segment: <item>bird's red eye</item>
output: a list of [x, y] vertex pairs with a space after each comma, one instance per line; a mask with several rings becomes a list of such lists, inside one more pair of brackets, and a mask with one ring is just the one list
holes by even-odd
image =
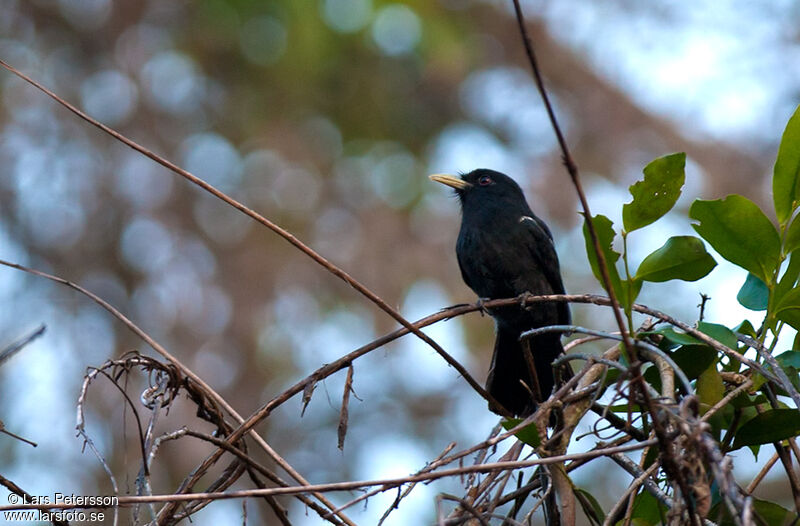
[[478, 182], [480, 186], [487, 186], [491, 184], [493, 182], [490, 176], [486, 175], [484, 175], [479, 178]]

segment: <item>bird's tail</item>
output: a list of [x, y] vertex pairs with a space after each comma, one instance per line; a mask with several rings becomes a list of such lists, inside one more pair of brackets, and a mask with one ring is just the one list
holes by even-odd
[[[552, 391], [555, 382], [552, 365], [553, 361], [564, 352], [559, 333], [547, 333], [533, 337], [524, 342], [519, 341], [520, 331], [498, 326], [494, 351], [486, 387], [489, 393], [506, 409], [515, 415], [523, 417], [530, 415], [540, 402], [548, 398]], [[525, 345], [529, 345], [533, 360], [534, 378], [525, 357]], [[495, 408], [489, 408], [496, 412]]]

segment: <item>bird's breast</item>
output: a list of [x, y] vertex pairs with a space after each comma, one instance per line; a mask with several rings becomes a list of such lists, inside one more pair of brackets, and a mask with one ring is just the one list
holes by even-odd
[[524, 239], [514, 227], [500, 230], [496, 229], [490, 230], [475, 228], [462, 228], [459, 234], [456, 249], [458, 260], [464, 280], [480, 298], [501, 298], [512, 297], [528, 291], [535, 294], [552, 293], [552, 288], [533, 257], [528, 246], [531, 241]]

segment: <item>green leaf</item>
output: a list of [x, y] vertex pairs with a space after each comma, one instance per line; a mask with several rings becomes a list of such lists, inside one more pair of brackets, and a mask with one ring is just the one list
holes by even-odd
[[780, 366], [796, 389], [800, 388], [800, 352], [796, 351], [787, 351], [775, 357]]
[[800, 431], [800, 411], [793, 409], [774, 409], [758, 415], [748, 421], [741, 426], [736, 434], [732, 449], [737, 449], [745, 446], [749, 446], [773, 443], [798, 435]]
[[767, 524], [771, 526], [789, 526], [796, 524], [797, 514], [784, 508], [776, 503], [764, 500], [754, 499], [754, 503], [753, 507], [757, 515]]
[[790, 290], [779, 299], [775, 309], [775, 315], [778, 319], [787, 323], [795, 329], [800, 330], [800, 288], [795, 288]]
[[[520, 441], [535, 448], [539, 446], [541, 442], [540, 441], [538, 430], [535, 423], [531, 423], [514, 434]], [[524, 420], [517, 418], [508, 418], [502, 421], [502, 425], [507, 431], [512, 429], [521, 423]]]
[[777, 218], [781, 225], [785, 224], [798, 204], [800, 196], [800, 146], [800, 105], [789, 120], [783, 134], [774, 167], [773, 182], [773, 197]]
[[796, 351], [787, 351], [775, 357], [779, 364], [783, 367], [792, 367], [796, 369], [800, 370], [800, 352]]
[[792, 254], [789, 258], [789, 263], [785, 271], [779, 280], [773, 292], [773, 300], [777, 305], [786, 293], [793, 289], [800, 274], [800, 253], [796, 254]]
[[726, 404], [719, 410], [709, 417], [707, 421], [710, 426], [710, 433], [713, 435], [718, 442], [724, 431], [727, 433], [734, 421], [735, 410], [732, 405]]
[[780, 238], [775, 226], [753, 202], [739, 195], [730, 195], [724, 199], [710, 201], [696, 200], [690, 208], [689, 215], [700, 223], [692, 226], [715, 250], [727, 260], [749, 271], [766, 283], [770, 283], [780, 256]]
[[723, 398], [725, 393], [725, 389], [724, 384], [715, 363], [709, 367], [698, 377], [695, 388], [700, 402], [701, 414], [704, 413]]
[[703, 344], [704, 345], [691, 345], [683, 346], [672, 353], [671, 356], [676, 363], [690, 380], [697, 378], [714, 363], [716, 362], [718, 355], [717, 351], [710, 347]]
[[666, 507], [646, 490], [641, 490], [634, 500], [632, 513], [631, 515], [633, 519], [638, 519], [652, 525], [661, 524], [666, 512]]
[[786, 231], [783, 250], [784, 254], [791, 254], [800, 247], [800, 221], [796, 217]]
[[[738, 340], [734, 332], [723, 325], [705, 322], [699, 322], [697, 325], [697, 330], [716, 340], [729, 348], [736, 349]], [[666, 348], [671, 348], [680, 345], [706, 345], [704, 342], [685, 332], [679, 332], [671, 327], [667, 327], [656, 331], [652, 331], [642, 334], [660, 334], [666, 339], [668, 344]]]
[[738, 339], [734, 332], [727, 327], [719, 324], [704, 322], [700, 322], [696, 325], [698, 330], [716, 340], [726, 346], [732, 349], [736, 349], [738, 345]]
[[764, 282], [753, 274], [748, 272], [746, 280], [737, 295], [738, 302], [743, 306], [748, 309], [756, 311], [762, 311], [768, 309], [769, 290]]
[[641, 333], [644, 334], [661, 334], [665, 339], [667, 344], [666, 347], [667, 349], [676, 347], [680, 345], [685, 345], [702, 344], [702, 342], [694, 337], [686, 333], [677, 331], [671, 327], [667, 327], [656, 331], [652, 331], [648, 333]]
[[[753, 509], [757, 518], [753, 524], [775, 526], [791, 526], [795, 524], [796, 514], [786, 509], [775, 503], [769, 501], [758, 499], [753, 499]], [[724, 502], [720, 502], [712, 508], [708, 517], [720, 526], [734, 526], [737, 524], [731, 517], [728, 509]]]
[[767, 379], [758, 372], [753, 371], [751, 377], [753, 384], [750, 388], [750, 390], [757, 390], [761, 388], [761, 386], [767, 383]]
[[[633, 518], [630, 522], [630, 526], [655, 526], [661, 523], [652, 523], [644, 519], [640, 518]], [[624, 520], [619, 520], [614, 526], [625, 526]]]
[[712, 256], [708, 254], [702, 241], [694, 236], [676, 236], [668, 239], [662, 247], [650, 254], [642, 261], [636, 273], [636, 279], [653, 282], [662, 282], [677, 279], [685, 281], [695, 281], [707, 275], [717, 265]]
[[685, 180], [685, 174], [684, 170], [686, 158], [685, 153], [677, 153], [655, 159], [644, 168], [644, 179], [630, 186], [629, 190], [633, 198], [632, 202], [623, 205], [623, 224], [626, 231], [631, 232], [652, 223], [667, 213], [674, 205], [681, 193], [681, 189]]
[[[739, 428], [734, 431], [738, 432], [741, 427], [742, 426], [760, 414], [756, 408], [754, 403], [750, 405], [744, 405], [740, 407], [741, 411], [739, 419]], [[759, 395], [753, 398], [756, 399], [760, 399], [764, 402], [766, 402], [766, 396], [762, 395]]]
[[753, 338], [758, 339], [758, 335], [756, 330], [752, 324], [749, 320], [743, 320], [738, 326], [734, 328], [734, 333], [737, 333], [749, 336]]
[[[789, 295], [795, 288], [800, 272], [800, 252], [792, 254], [789, 258], [789, 263], [785, 271], [772, 291], [773, 317], [768, 319], [769, 325], [766, 329], [775, 329], [776, 319], [785, 321], [795, 328], [800, 325], [800, 312], [798, 312], [794, 304], [799, 301], [796, 294]], [[778, 312], [782, 309], [789, 309], [779, 315]]]
[[585, 490], [580, 488], [575, 488], [575, 495], [589, 521], [594, 525], [600, 526], [603, 522], [605, 514], [597, 499], [592, 494]]
[[782, 353], [774, 357], [782, 368], [789, 369], [800, 370], [800, 351], [790, 350]]
[[[623, 305], [627, 305], [627, 286], [623, 288], [616, 265], [620, 257], [620, 253], [614, 250], [612, 245], [616, 234], [613, 228], [613, 222], [605, 216], [597, 214], [592, 220], [601, 250], [607, 265], [613, 291]], [[600, 282], [604, 289], [606, 288], [601, 274], [597, 256], [587, 225], [588, 220], [584, 218], [583, 232], [587, 254], [594, 276]], [[639, 291], [634, 289], [634, 294], [631, 303]]]
[[657, 448], [653, 448], [648, 448], [645, 456], [644, 461], [641, 465], [642, 468], [645, 469], [649, 468], [655, 461], [659, 459], [660, 454], [660, 450]]
[[[759, 395], [751, 396], [745, 393], [743, 393], [736, 397], [732, 401], [732, 406], [738, 408], [751, 407], [756, 405], [769, 403], [765, 395]], [[751, 392], [754, 388], [750, 388]]]
[[636, 404], [630, 404], [632, 405], [624, 404], [619, 404], [621, 405], [608, 406], [608, 409], [616, 413], [624, 413], [629, 411], [632, 413], [637, 413], [642, 411], [643, 409], [642, 407]]
[[[705, 345], [691, 344], [682, 346], [669, 354], [678, 367], [682, 370], [689, 380], [693, 380], [697, 378], [717, 360], [719, 354], [714, 349]], [[655, 367], [649, 367], [643, 374], [644, 378], [655, 388], [660, 391], [661, 387], [661, 383], [658, 369]]]
[[628, 305], [626, 298], [630, 297], [630, 305], [634, 302], [638, 296], [641, 290], [643, 282], [637, 279], [630, 279], [622, 282], [623, 293], [622, 296], [623, 305]]

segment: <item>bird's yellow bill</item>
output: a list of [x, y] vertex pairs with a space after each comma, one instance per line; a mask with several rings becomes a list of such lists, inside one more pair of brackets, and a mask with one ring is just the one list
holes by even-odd
[[429, 175], [429, 179], [433, 181], [438, 182], [459, 190], [463, 190], [473, 185], [456, 176], [445, 174], [432, 174], [434, 175]]

